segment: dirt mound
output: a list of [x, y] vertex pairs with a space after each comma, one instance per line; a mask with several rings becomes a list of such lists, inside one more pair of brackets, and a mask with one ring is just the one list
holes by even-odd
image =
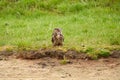
[[120, 58], [120, 50], [113, 50], [110, 56], [113, 58]]
[[17, 56], [17, 58], [32, 59], [37, 59], [47, 57], [53, 58], [62, 59], [65, 57], [69, 59], [85, 59], [89, 57], [84, 53], [82, 53], [72, 50], [65, 51], [61, 50], [56, 50], [44, 49], [40, 49], [42, 50], [34, 51], [33, 50], [27, 51], [23, 51], [19, 52], [16, 56]]
[[0, 60], [7, 60], [9, 56], [13, 55], [15, 53], [11, 51], [0, 51]]
[[[8, 57], [12, 55], [17, 58], [30, 59], [38, 59], [47, 57], [61, 59], [67, 58], [68, 59], [92, 59], [88, 54], [81, 52], [80, 52], [73, 50], [69, 50], [65, 51], [61, 50], [49, 49], [40, 49], [38, 50], [25, 50], [13, 52], [14, 51], [1, 51], [0, 54], [0, 60], [5, 59], [3, 58]], [[120, 50], [114, 50], [112, 51], [111, 52], [111, 53], [109, 57], [116, 58], [120, 58]], [[100, 56], [99, 58], [101, 58]]]

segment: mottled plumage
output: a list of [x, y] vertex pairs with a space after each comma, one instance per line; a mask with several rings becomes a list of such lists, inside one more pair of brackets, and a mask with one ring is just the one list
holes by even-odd
[[52, 35], [52, 40], [53, 46], [62, 46], [63, 45], [64, 37], [63, 37], [61, 29], [57, 28], [55, 28]]

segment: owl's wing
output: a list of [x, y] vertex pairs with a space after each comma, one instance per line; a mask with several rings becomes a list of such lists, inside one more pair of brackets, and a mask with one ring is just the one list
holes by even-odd
[[61, 38], [59, 38], [63, 41], [64, 41], [64, 37], [61, 33]]
[[63, 37], [63, 42], [64, 40], [64, 35]]
[[54, 38], [53, 36], [51, 40], [52, 42], [53, 44], [54, 42]]

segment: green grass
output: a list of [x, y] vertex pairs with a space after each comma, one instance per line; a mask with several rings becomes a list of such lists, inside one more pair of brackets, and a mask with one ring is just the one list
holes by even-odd
[[15, 46], [20, 48], [23, 47], [29, 47], [33, 48], [38, 47], [38, 48], [47, 47], [52, 47], [51, 39], [51, 35], [54, 28], [58, 27], [62, 28], [65, 39], [64, 45], [63, 47], [71, 49], [82, 50], [84, 51], [84, 49], [89, 48], [99, 48], [104, 49], [108, 48], [113, 49], [119, 48], [120, 49], [120, 12], [119, 0], [117, 0], [113, 3], [109, 0], [101, 0], [93, 1], [95, 0], [89, 1], [80, 0], [82, 1], [80, 3], [79, 0], [40, 0], [42, 1], [36, 0], [1, 0], [0, 3], [0, 47], [9, 45], [10, 46]]

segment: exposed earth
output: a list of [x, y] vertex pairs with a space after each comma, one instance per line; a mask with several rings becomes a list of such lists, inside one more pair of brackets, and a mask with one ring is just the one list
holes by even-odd
[[70, 63], [63, 65], [64, 64], [60, 64], [60, 60], [56, 59], [48, 58], [50, 57], [45, 57], [45, 58], [33, 60], [20, 59], [10, 58], [0, 60], [0, 80], [120, 80], [120, 58], [111, 58], [95, 60], [84, 60], [78, 59], [70, 60]]

